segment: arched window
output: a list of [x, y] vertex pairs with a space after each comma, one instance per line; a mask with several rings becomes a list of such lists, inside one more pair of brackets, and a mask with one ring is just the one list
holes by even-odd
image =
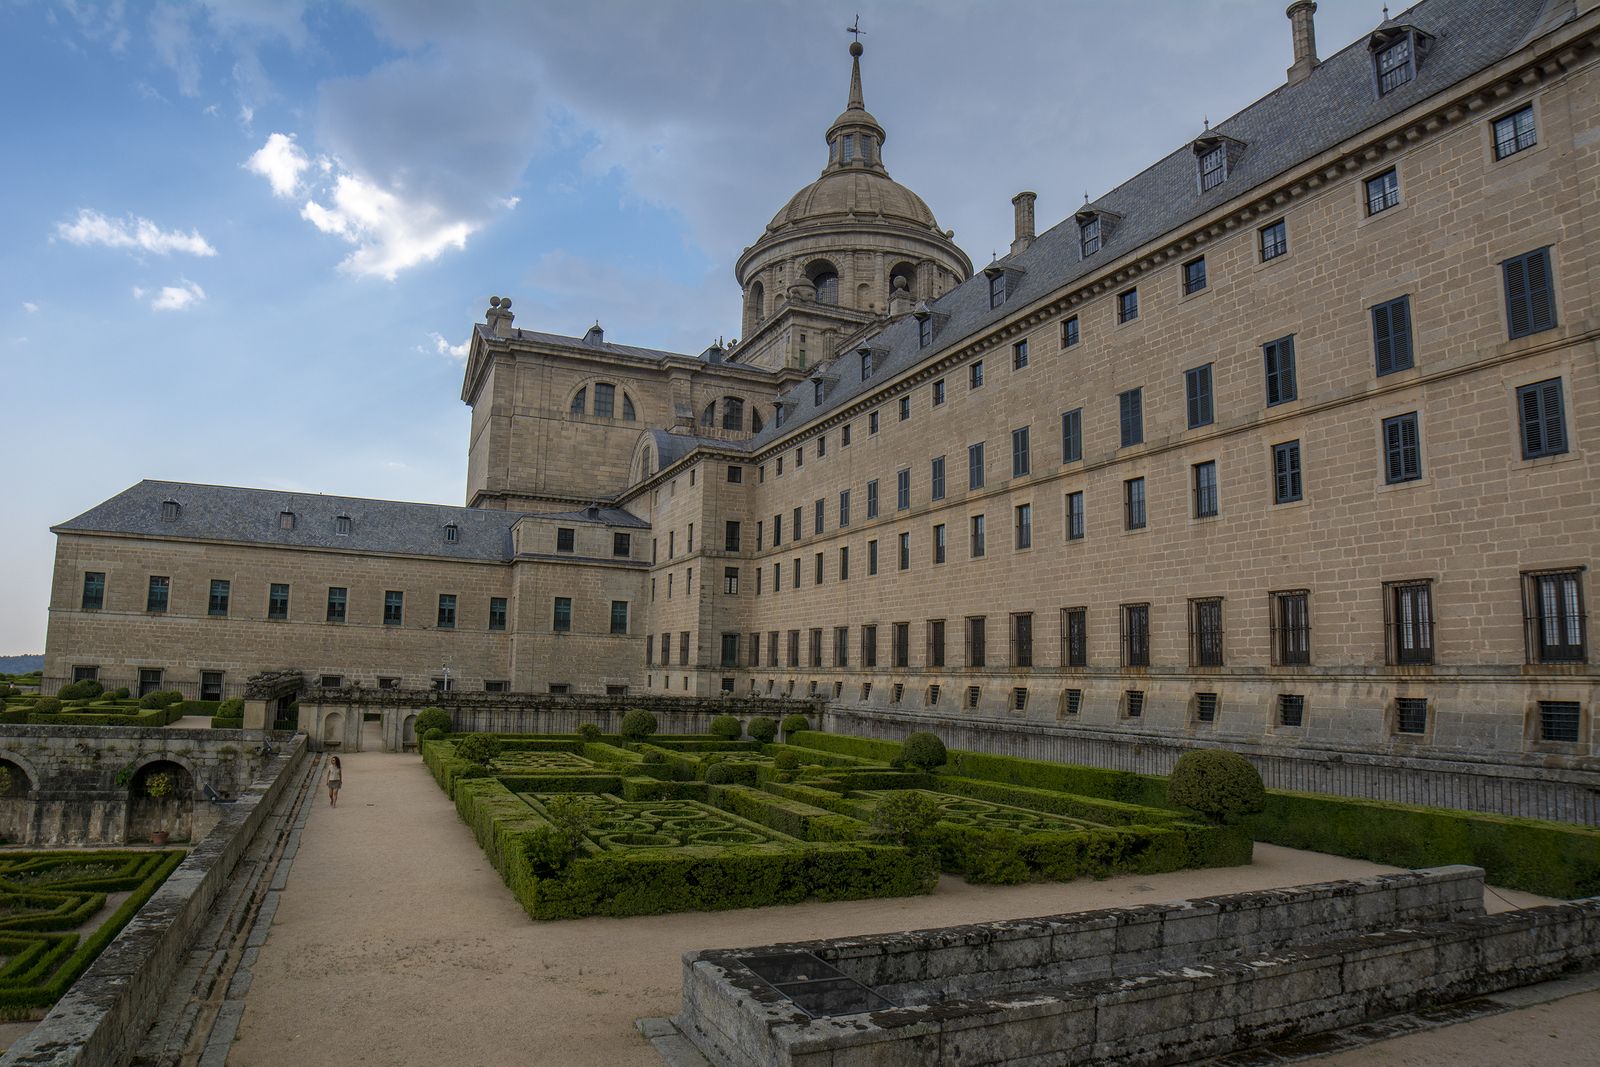
[[623, 395], [622, 414], [623, 421], [636, 421], [636, 415], [633, 403], [630, 397], [625, 392]]
[[760, 323], [764, 317], [764, 284], [757, 280], [749, 289], [749, 308], [753, 324]]
[[843, 139], [842, 162], [849, 163], [854, 158], [855, 138], [854, 134], [845, 134]]
[[759, 433], [763, 428], [763, 421], [758, 408], [752, 407], [751, 418], [751, 429], [752, 433]]
[[723, 398], [722, 429], [727, 430], [742, 430], [744, 405], [741, 399], [732, 396]]
[[839, 282], [838, 275], [832, 264], [824, 260], [818, 260], [807, 269], [807, 275], [815, 288], [817, 301], [822, 304], [837, 305], [839, 297]]
[[706, 405], [700, 418], [700, 425], [707, 427], [715, 427], [715, 414], [716, 402], [712, 401]]
[[616, 387], [609, 383], [597, 383], [595, 387], [594, 416], [598, 418], [613, 418], [615, 413], [615, 399]]
[[581, 415], [585, 414], [587, 395], [587, 387], [580, 388], [574, 396], [571, 405], [571, 414], [576, 415]]

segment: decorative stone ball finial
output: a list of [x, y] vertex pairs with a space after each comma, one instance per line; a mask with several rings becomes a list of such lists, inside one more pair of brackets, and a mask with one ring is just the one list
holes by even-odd
[[492, 308], [497, 308], [501, 306], [501, 298], [496, 295], [490, 297], [489, 306]]
[[500, 307], [504, 310], [509, 310], [512, 305], [512, 300], [508, 297], [503, 297], [500, 302]]
[[894, 289], [897, 291], [904, 291], [908, 289], [908, 279], [903, 275], [897, 275], [894, 280]]
[[849, 47], [850, 56], [859, 58], [865, 50], [859, 41], [853, 41]]

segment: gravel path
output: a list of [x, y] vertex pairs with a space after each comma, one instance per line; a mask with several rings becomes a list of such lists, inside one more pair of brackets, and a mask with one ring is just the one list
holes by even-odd
[[[1260, 845], [1252, 867], [1012, 887], [975, 887], [948, 877], [927, 897], [801, 905], [712, 913], [535, 923], [521, 910], [416, 756], [367, 752], [345, 755], [344, 788], [336, 810], [320, 798], [312, 812], [269, 937], [260, 953], [230, 1066], [321, 1065], [558, 1064], [562, 1067], [660, 1067], [662, 1061], [633, 1028], [635, 1018], [674, 1015], [678, 1006], [683, 951], [950, 925], [1306, 883], [1391, 870], [1374, 864]], [[1391, 1061], [1452, 1064], [1531, 1062], [1504, 1058], [1474, 1059], [1471, 1050], [1494, 1047], [1478, 1038], [1444, 1059]], [[1542, 1067], [1568, 1062], [1540, 1056]], [[1518, 904], [1536, 899], [1511, 893]]]

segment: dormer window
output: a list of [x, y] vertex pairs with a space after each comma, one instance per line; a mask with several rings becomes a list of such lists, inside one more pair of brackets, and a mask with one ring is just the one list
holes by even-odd
[[1001, 306], [1005, 301], [1007, 293], [1006, 278], [1004, 272], [997, 271], [990, 274], [989, 279], [989, 305], [991, 309]]
[[1411, 80], [1414, 76], [1413, 50], [1410, 35], [1405, 35], [1377, 53], [1377, 59], [1380, 95], [1384, 94]]
[[352, 520], [350, 516], [346, 515], [338, 515], [335, 521], [335, 534], [341, 536], [347, 536], [351, 534], [352, 528]]
[[1225, 145], [1220, 144], [1201, 155], [1199, 159], [1201, 191], [1207, 191], [1221, 184], [1227, 178], [1227, 153]]
[[294, 512], [285, 510], [280, 513], [278, 521], [279, 530], [290, 531], [295, 530], [296, 522], [296, 516]]
[[874, 371], [874, 352], [870, 349], [861, 349], [859, 353], [861, 377], [863, 381], [869, 379], [872, 375]]
[[926, 347], [931, 344], [934, 334], [934, 324], [931, 314], [921, 318], [919, 322], [919, 347]]
[[453, 523], [449, 523], [444, 528], [444, 539], [446, 543], [451, 544], [459, 543], [459, 527]]
[[172, 522], [178, 520], [181, 509], [180, 504], [174, 500], [168, 499], [161, 504], [161, 517], [163, 521]]
[[1079, 228], [1080, 246], [1081, 255], [1086, 258], [1100, 251], [1106, 242], [1110, 240], [1121, 216], [1116, 213], [1099, 208], [1086, 206], [1074, 215]]
[[1101, 244], [1101, 221], [1097, 215], [1080, 221], [1080, 243], [1082, 255], [1086, 257], [1099, 251]]
[[825, 382], [818, 380], [813, 383], [814, 387], [814, 405], [819, 407], [823, 404], [825, 396]]
[[1221, 185], [1228, 179], [1245, 148], [1244, 143], [1209, 131], [1191, 144], [1197, 163], [1197, 181], [1200, 192], [1205, 193]]

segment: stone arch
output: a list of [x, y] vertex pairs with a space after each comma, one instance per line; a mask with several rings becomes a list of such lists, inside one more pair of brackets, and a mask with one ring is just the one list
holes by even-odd
[[36, 790], [40, 787], [41, 777], [37, 768], [28, 758], [17, 752], [0, 748], [0, 763], [8, 763], [14, 765], [26, 779], [30, 790]]
[[822, 304], [835, 305], [839, 304], [839, 269], [828, 259], [815, 259], [806, 267], [805, 275], [816, 291], [816, 301]]
[[890, 295], [895, 291], [897, 279], [904, 278], [906, 282], [906, 289], [915, 296], [918, 292], [919, 270], [913, 262], [903, 260], [896, 263], [891, 267], [888, 281]]
[[401, 725], [401, 748], [415, 748], [418, 742], [415, 727], [417, 714], [407, 714], [403, 719]]
[[321, 730], [321, 742], [324, 748], [331, 746], [342, 746], [344, 734], [344, 713], [340, 711], [330, 711], [324, 717]]
[[[125, 840], [130, 843], [149, 839], [154, 832], [165, 831], [175, 840], [184, 841], [192, 838], [194, 799], [198, 781], [193, 765], [186, 759], [163, 753], [143, 758], [129, 781], [128, 819]], [[171, 775], [173, 788], [170, 794], [160, 798], [149, 795], [150, 782], [159, 774]]]
[[755, 280], [749, 287], [746, 294], [745, 319], [744, 333], [747, 336], [754, 332], [766, 318], [766, 308], [765, 287], [763, 281]]
[[34, 806], [33, 794], [37, 787], [37, 779], [19, 758], [0, 751], [0, 766], [7, 774], [6, 788], [0, 792], [0, 842], [11, 844], [27, 844], [33, 841], [32, 827]]
[[[637, 408], [630, 391], [619, 382], [603, 378], [591, 377], [576, 384], [567, 395], [565, 406], [567, 418], [597, 418], [628, 422], [637, 421]], [[609, 414], [600, 414], [600, 407], [609, 399], [611, 409]]]

